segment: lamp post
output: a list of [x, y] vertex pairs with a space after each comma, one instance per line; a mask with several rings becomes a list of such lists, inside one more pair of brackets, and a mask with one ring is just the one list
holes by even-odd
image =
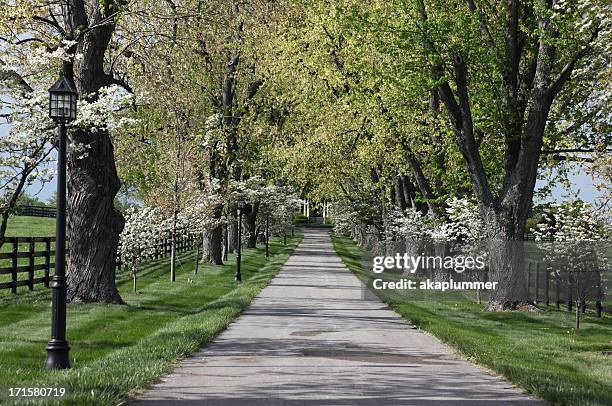
[[237, 264], [236, 266], [235, 281], [240, 282], [242, 281], [241, 272], [241, 246], [242, 244], [241, 239], [242, 227], [242, 223], [241, 219], [243, 211], [246, 205], [245, 199], [241, 197], [237, 200], [238, 218], [238, 236], [236, 256]]
[[56, 244], [55, 263], [55, 271], [51, 283], [52, 293], [52, 304], [51, 337], [46, 348], [47, 356], [45, 363], [45, 369], [65, 369], [70, 368], [69, 352], [70, 348], [66, 339], [66, 315], [67, 287], [65, 273], [66, 255], [65, 251], [66, 237], [66, 145], [67, 141], [66, 124], [76, 118], [78, 94], [72, 82], [62, 74], [59, 79], [49, 90], [49, 116], [59, 125], [59, 134], [57, 146], [58, 157], [57, 184]]

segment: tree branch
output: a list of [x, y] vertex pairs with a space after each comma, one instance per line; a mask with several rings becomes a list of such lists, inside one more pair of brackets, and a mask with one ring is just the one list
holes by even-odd
[[571, 59], [562, 69], [559, 73], [551, 83], [547, 90], [551, 95], [554, 98], [561, 89], [563, 85], [570, 77], [574, 69], [576, 64], [579, 60], [583, 58], [590, 52], [592, 48], [591, 44], [596, 38], [599, 32], [599, 27], [592, 31], [588, 44], [578, 51]]

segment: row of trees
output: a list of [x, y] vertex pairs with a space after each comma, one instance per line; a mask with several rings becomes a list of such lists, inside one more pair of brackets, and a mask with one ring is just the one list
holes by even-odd
[[[550, 168], [576, 160], [588, 161], [609, 182], [607, 174], [610, 131], [610, 46], [611, 32], [610, 5], [602, 1], [441, 1], [411, 0], [360, 2], [362, 1], [307, 1], [293, 7], [296, 18], [284, 21], [268, 52], [280, 55], [283, 62], [267, 64], [278, 102], [290, 111], [285, 128], [292, 140], [282, 152], [285, 166], [317, 196], [333, 194], [351, 208], [356, 217], [382, 236], [389, 209], [410, 209], [434, 218], [449, 219], [449, 199], [468, 196], [475, 201], [483, 223], [483, 231], [490, 244], [490, 278], [501, 283], [493, 293], [488, 308], [494, 310], [519, 308], [528, 300], [523, 269], [523, 240], [536, 191], [536, 178]], [[306, 164], [302, 158], [305, 152], [309, 158]]]
[[[603, 0], [541, 0], [492, 2], [473, 0], [409, 0], [375, 1], [151, 0], [29, 0], [16, 3], [4, 0], [0, 18], [0, 81], [13, 141], [24, 136], [23, 148], [5, 147], [2, 167], [17, 168], [15, 156], [31, 162], [25, 178], [46, 159], [54, 137], [45, 114], [45, 89], [60, 69], [76, 83], [81, 99], [79, 119], [72, 125], [69, 158], [70, 300], [121, 302], [114, 285], [113, 260], [125, 221], [113, 204], [122, 179], [145, 205], [157, 209], [176, 226], [183, 212], [205, 196], [222, 196], [209, 208], [213, 226], [206, 230], [206, 255], [213, 263], [222, 263], [224, 224], [229, 224], [229, 251], [236, 246], [234, 185], [238, 182], [296, 186], [304, 198], [344, 202], [360, 221], [382, 234], [389, 211], [409, 209], [431, 218], [448, 219], [449, 199], [469, 197], [475, 200], [488, 238], [492, 242], [491, 277], [503, 282], [492, 298], [490, 309], [516, 308], [524, 300], [511, 287], [523, 286], [522, 251], [513, 242], [523, 238], [534, 197], [536, 177], [545, 169], [589, 156], [593, 170], [609, 182], [610, 90], [611, 7]], [[247, 229], [254, 229], [264, 208], [255, 201], [248, 206]], [[1, 174], [18, 191], [20, 177]]]
[[[114, 204], [121, 180], [137, 193], [135, 197], [170, 221], [173, 236], [189, 210], [205, 205], [210, 226], [205, 228], [205, 257], [215, 264], [222, 264], [224, 226], [229, 223], [229, 252], [235, 248], [237, 235], [235, 188], [248, 181], [271, 189], [251, 197], [246, 216], [246, 224], [251, 236], [256, 235], [256, 223], [263, 212], [284, 219], [292, 198], [289, 190], [283, 189], [284, 179], [269, 175], [267, 150], [273, 146], [277, 130], [277, 113], [255, 100], [264, 79], [258, 72], [258, 43], [276, 21], [279, 3], [264, 1], [106, 1], [102, 4], [94, 0], [34, 0], [22, 2], [3, 1], [0, 19], [0, 66], [3, 100], [4, 117], [10, 125], [10, 136], [2, 147], [2, 167], [11, 169], [1, 173], [10, 196], [19, 196], [38, 170], [40, 180], [54, 142], [53, 125], [46, 116], [46, 89], [59, 71], [75, 82], [80, 96], [79, 117], [71, 126], [68, 171], [70, 258], [68, 273], [70, 301], [121, 303], [114, 281], [113, 262], [125, 220]], [[9, 196], [2, 208], [6, 219], [16, 204]], [[20, 149], [7, 142], [19, 143]]]
[[[123, 263], [131, 272], [134, 280], [134, 289], [136, 289], [136, 278], [139, 271], [146, 262], [154, 258], [161, 240], [171, 239], [171, 280], [175, 281], [176, 269], [176, 240], [178, 235], [192, 235], [198, 241], [217, 227], [223, 227], [226, 231], [223, 240], [224, 254], [229, 253], [228, 218], [216, 219], [215, 214], [216, 207], [223, 202], [223, 197], [217, 194], [203, 194], [186, 203], [185, 208], [174, 217], [174, 210], [170, 212], [170, 216], [165, 216], [158, 207], [129, 207], [124, 214], [125, 226], [120, 236], [119, 252]], [[273, 234], [278, 235], [285, 233], [292, 222], [293, 213], [299, 208], [301, 201], [290, 187], [266, 186], [262, 179], [255, 177], [242, 182], [233, 183], [230, 199], [242, 199], [252, 207], [258, 207], [258, 212], [262, 218], [253, 217], [253, 209], [246, 212], [247, 221], [243, 223], [247, 232], [246, 247], [255, 248], [260, 231], [258, 225], [267, 222]], [[209, 262], [211, 258], [210, 242], [203, 238], [203, 246], [201, 252], [203, 261]], [[227, 205], [234, 204], [228, 200]]]

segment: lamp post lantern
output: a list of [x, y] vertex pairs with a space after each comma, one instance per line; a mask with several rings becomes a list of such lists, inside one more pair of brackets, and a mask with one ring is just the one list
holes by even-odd
[[55, 270], [51, 283], [52, 291], [52, 304], [51, 337], [46, 348], [47, 354], [45, 365], [45, 369], [65, 369], [70, 368], [69, 352], [70, 348], [66, 339], [66, 315], [67, 287], [65, 274], [66, 256], [65, 248], [66, 240], [66, 150], [67, 138], [66, 124], [76, 119], [78, 93], [70, 80], [61, 74], [60, 79], [49, 89], [49, 116], [58, 124], [59, 132], [57, 147], [58, 156], [57, 161], [58, 168], [57, 173], [56, 241]]
[[243, 211], [246, 206], [246, 202], [244, 198], [240, 197], [237, 201], [238, 217], [238, 238], [236, 250], [236, 258], [237, 262], [236, 266], [235, 281], [240, 282], [242, 281], [241, 272], [241, 249], [242, 241], [241, 243], [242, 223], [241, 219]]

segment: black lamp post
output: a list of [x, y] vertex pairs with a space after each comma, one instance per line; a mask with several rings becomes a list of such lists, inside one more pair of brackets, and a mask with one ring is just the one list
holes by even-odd
[[241, 246], [242, 244], [241, 239], [242, 227], [242, 223], [241, 219], [243, 211], [246, 206], [246, 201], [241, 197], [237, 200], [238, 218], [238, 236], [236, 256], [237, 262], [235, 277], [236, 282], [242, 282], [241, 273]]
[[77, 103], [78, 94], [73, 84], [65, 76], [61, 75], [59, 80], [49, 89], [49, 116], [59, 125], [59, 135], [57, 147], [58, 155], [57, 188], [56, 242], [55, 265], [55, 273], [50, 284], [53, 290], [52, 301], [52, 314], [51, 337], [47, 346], [47, 357], [45, 363], [45, 369], [63, 369], [70, 368], [69, 353], [69, 347], [66, 337], [66, 315], [67, 287], [65, 273], [66, 256], [65, 252], [66, 226], [66, 124], [76, 119]]

